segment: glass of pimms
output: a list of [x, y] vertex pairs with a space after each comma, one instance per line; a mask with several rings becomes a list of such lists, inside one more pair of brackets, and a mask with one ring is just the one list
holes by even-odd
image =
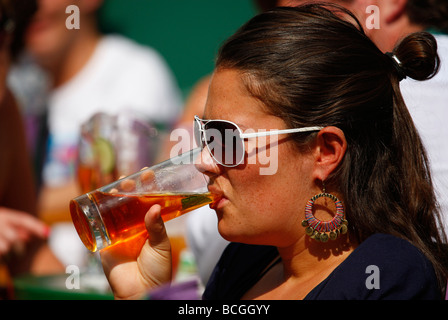
[[197, 148], [121, 179], [71, 200], [70, 209], [72, 219], [78, 234], [86, 248], [93, 252], [103, 249], [112, 245], [138, 237], [147, 237], [144, 221], [144, 216], [151, 206], [158, 204], [162, 207], [162, 217], [165, 222], [205, 205], [210, 204], [218, 200], [218, 196], [209, 192], [207, 187], [208, 183], [208, 177], [199, 171], [195, 164], [200, 155], [201, 149]]

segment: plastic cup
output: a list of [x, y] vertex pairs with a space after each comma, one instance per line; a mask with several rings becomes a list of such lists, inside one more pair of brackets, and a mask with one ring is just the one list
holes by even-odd
[[152, 165], [157, 148], [158, 130], [150, 124], [144, 121], [138, 114], [130, 112], [121, 112], [117, 114], [109, 114], [101, 112], [95, 114], [81, 125], [81, 132], [78, 144], [77, 171], [78, 181], [81, 188], [82, 192], [87, 192], [95, 189], [112, 182], [123, 176], [127, 176], [146, 166]]
[[151, 206], [158, 204], [162, 207], [162, 217], [165, 222], [202, 206], [209, 204], [217, 200], [215, 195], [210, 193], [207, 188], [209, 178], [199, 171], [194, 164], [201, 151], [198, 147], [190, 151], [119, 180], [73, 199], [70, 203], [70, 211], [73, 222], [78, 234], [86, 248], [93, 252], [103, 249], [112, 245], [138, 237], [147, 237], [144, 221], [144, 216]]

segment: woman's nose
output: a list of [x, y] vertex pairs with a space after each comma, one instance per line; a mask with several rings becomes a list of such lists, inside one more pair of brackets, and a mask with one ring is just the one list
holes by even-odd
[[216, 175], [220, 173], [220, 169], [218, 165], [211, 156], [209, 150], [208, 152], [207, 148], [203, 148], [198, 156], [198, 158], [196, 162], [196, 168], [201, 172], [209, 176], [211, 176]]

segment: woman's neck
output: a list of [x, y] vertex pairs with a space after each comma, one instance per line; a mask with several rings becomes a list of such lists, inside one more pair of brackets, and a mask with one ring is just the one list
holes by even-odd
[[270, 269], [257, 284], [246, 293], [243, 298], [248, 299], [301, 299], [305, 298], [307, 294], [330, 275], [336, 267], [340, 265], [353, 251], [357, 245], [349, 242], [348, 237], [344, 236], [336, 240], [325, 243], [318, 242], [306, 236], [295, 244], [288, 247], [278, 248], [279, 253], [282, 260], [280, 263]]
[[79, 35], [72, 43], [63, 55], [60, 56], [60, 59], [54, 61], [48, 69], [53, 79], [53, 87], [58, 87], [69, 81], [81, 71], [89, 61], [93, 55], [98, 44], [101, 38], [100, 34], [96, 32], [86, 32]]
[[283, 262], [284, 275], [285, 279], [290, 277], [301, 278], [313, 277], [324, 270], [332, 270], [350, 255], [350, 254], [357, 246], [349, 241], [347, 236], [345, 235], [334, 241], [330, 240], [328, 242], [324, 243], [312, 239], [308, 236], [304, 236], [304, 238], [300, 239], [299, 243], [287, 248], [278, 248], [278, 250]]

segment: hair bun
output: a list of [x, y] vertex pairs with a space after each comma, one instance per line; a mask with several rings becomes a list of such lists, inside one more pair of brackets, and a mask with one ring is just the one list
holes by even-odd
[[425, 80], [430, 79], [436, 75], [440, 66], [440, 59], [437, 52], [437, 42], [433, 35], [427, 32], [416, 32], [405, 37], [394, 49], [393, 53], [399, 60], [401, 64], [400, 66], [405, 75], [416, 80]]

